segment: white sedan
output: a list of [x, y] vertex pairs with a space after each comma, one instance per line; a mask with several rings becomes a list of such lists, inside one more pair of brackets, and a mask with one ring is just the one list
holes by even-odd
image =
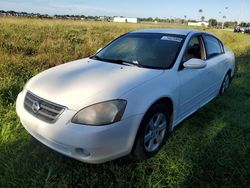
[[100, 163], [118, 158], [129, 154], [135, 159], [146, 159], [156, 154], [163, 146], [174, 127], [191, 114], [213, 99], [220, 93], [226, 92], [235, 73], [235, 57], [233, 52], [226, 48], [218, 38], [211, 34], [193, 30], [171, 29], [147, 29], [127, 33], [116, 39], [100, 50], [93, 56], [54, 67], [43, 72], [30, 79], [18, 96], [16, 104], [16, 109], [23, 125], [30, 134], [45, 145], [67, 156], [89, 163]]

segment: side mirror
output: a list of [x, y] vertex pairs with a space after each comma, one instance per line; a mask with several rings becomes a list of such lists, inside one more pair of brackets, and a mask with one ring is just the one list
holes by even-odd
[[103, 48], [99, 48], [96, 52], [97, 53], [101, 51], [102, 49]]
[[183, 64], [184, 67], [190, 69], [201, 69], [205, 67], [206, 67], [206, 62], [203, 60], [195, 58], [193, 58], [187, 61]]

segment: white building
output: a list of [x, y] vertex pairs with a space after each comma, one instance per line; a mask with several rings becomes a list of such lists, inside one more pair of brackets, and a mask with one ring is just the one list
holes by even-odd
[[204, 21], [202, 22], [188, 22], [188, 26], [197, 26], [201, 27], [203, 25], [206, 27], [208, 27], [209, 23]]
[[128, 23], [126, 22], [131, 23], [138, 23], [138, 18], [130, 18], [118, 17], [114, 17], [114, 22]]

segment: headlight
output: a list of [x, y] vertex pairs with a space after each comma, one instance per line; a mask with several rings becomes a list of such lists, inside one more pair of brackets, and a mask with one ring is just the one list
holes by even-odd
[[73, 117], [72, 122], [74, 123], [88, 125], [104, 125], [120, 121], [125, 110], [126, 104], [126, 100], [122, 100], [118, 99], [119, 100], [115, 100], [98, 103], [87, 107], [81, 110]]

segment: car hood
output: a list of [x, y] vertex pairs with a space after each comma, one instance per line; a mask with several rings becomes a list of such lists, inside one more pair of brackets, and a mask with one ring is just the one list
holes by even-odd
[[[157, 70], [114, 64], [90, 59], [86, 58], [57, 66], [40, 73], [34, 77], [26, 84], [25, 88], [40, 97], [53, 102], [67, 107], [73, 110], [78, 110], [84, 107], [84, 105], [90, 105], [92, 103], [115, 99], [119, 98], [122, 94], [151, 79], [161, 74], [164, 70]], [[91, 101], [91, 98], [96, 99]]]

